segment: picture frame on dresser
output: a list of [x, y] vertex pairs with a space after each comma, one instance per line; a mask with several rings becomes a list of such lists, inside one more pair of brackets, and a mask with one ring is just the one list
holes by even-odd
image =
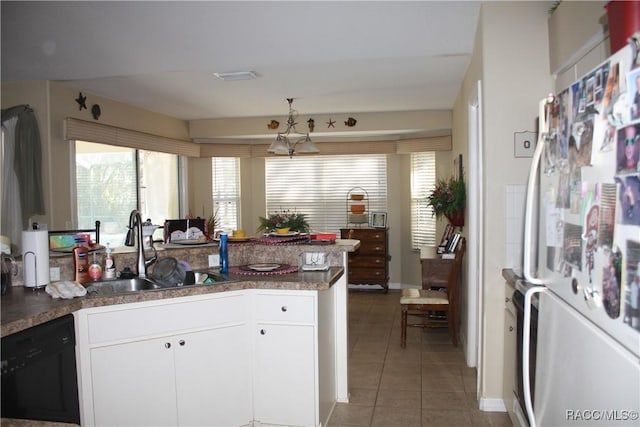
[[387, 224], [387, 213], [385, 212], [372, 212], [371, 215], [371, 226], [375, 228], [386, 228]]

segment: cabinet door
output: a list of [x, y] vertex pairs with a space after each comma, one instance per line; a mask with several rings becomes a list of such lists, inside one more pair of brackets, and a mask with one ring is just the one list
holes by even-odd
[[252, 419], [250, 393], [250, 364], [247, 326], [243, 324], [224, 327], [188, 334], [175, 336], [175, 364], [178, 413], [178, 424], [185, 426], [205, 425], [210, 426], [234, 426], [245, 425]]
[[161, 338], [95, 348], [90, 351], [92, 370], [94, 417], [95, 425], [109, 426], [140, 425], [176, 425], [178, 421], [175, 392], [174, 349], [170, 339]]
[[282, 325], [258, 323], [256, 332], [254, 387], [254, 420], [268, 424], [304, 426], [316, 425], [315, 403], [317, 386], [315, 382], [315, 362], [316, 346], [314, 340], [314, 327], [302, 325]]

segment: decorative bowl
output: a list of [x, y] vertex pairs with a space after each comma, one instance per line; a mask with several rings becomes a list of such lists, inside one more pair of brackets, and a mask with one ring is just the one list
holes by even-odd
[[290, 230], [290, 228], [286, 227], [284, 228], [277, 228], [276, 231], [277, 234], [288, 234]]
[[353, 204], [355, 205], [351, 205], [351, 212], [354, 214], [360, 214], [364, 213], [365, 209], [365, 205], [363, 204]]
[[362, 194], [351, 194], [350, 199], [351, 197], [351, 200], [359, 201], [364, 199], [364, 195]]

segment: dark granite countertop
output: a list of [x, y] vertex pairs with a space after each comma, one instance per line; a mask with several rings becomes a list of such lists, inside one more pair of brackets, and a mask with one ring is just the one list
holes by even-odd
[[66, 300], [54, 299], [42, 289], [36, 290], [19, 286], [13, 288], [1, 298], [1, 337], [6, 336], [84, 308], [157, 300], [245, 289], [316, 290], [320, 291], [329, 289], [344, 273], [344, 267], [331, 267], [328, 271], [312, 272], [300, 272], [282, 275], [246, 276], [230, 276], [231, 281], [217, 284], [195, 285], [165, 289], [142, 291], [122, 294], [103, 296], [88, 296]]

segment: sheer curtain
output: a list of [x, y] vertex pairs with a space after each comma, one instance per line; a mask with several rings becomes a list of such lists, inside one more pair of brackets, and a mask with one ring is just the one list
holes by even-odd
[[0, 153], [2, 166], [1, 182], [2, 192], [1, 225], [0, 234], [9, 237], [13, 245], [19, 244], [21, 238], [22, 224], [22, 213], [18, 180], [13, 166], [15, 155], [15, 129], [18, 118], [14, 117], [2, 122], [2, 141]]

